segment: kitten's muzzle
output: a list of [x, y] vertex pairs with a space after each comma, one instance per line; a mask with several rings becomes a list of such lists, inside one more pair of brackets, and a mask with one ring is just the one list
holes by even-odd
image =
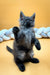
[[26, 25], [27, 29], [28, 28], [31, 26], [29, 22], [27, 22]]

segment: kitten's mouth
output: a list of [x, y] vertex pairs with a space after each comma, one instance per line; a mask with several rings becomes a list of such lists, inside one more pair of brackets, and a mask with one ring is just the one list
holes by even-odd
[[28, 24], [27, 23], [26, 28], [35, 27], [33, 25]]
[[30, 25], [27, 25], [26, 28], [30, 28]]

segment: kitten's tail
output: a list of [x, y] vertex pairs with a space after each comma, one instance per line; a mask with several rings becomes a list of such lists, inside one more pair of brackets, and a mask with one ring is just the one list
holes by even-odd
[[10, 47], [6, 46], [7, 50], [11, 53], [13, 53], [13, 51]]

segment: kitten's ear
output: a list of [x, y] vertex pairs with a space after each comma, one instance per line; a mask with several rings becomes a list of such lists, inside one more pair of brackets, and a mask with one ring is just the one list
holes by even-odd
[[34, 13], [31, 17], [33, 21], [35, 19], [35, 15], [37, 15]]
[[25, 17], [22, 11], [20, 13], [20, 18], [22, 21], [24, 17]]

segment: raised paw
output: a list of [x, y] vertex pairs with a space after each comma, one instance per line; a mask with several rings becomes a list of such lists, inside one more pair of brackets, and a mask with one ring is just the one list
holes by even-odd
[[19, 32], [19, 28], [17, 27], [13, 27], [13, 33], [15, 34]]
[[37, 58], [33, 58], [29, 60], [33, 63], [39, 63], [39, 60]]

